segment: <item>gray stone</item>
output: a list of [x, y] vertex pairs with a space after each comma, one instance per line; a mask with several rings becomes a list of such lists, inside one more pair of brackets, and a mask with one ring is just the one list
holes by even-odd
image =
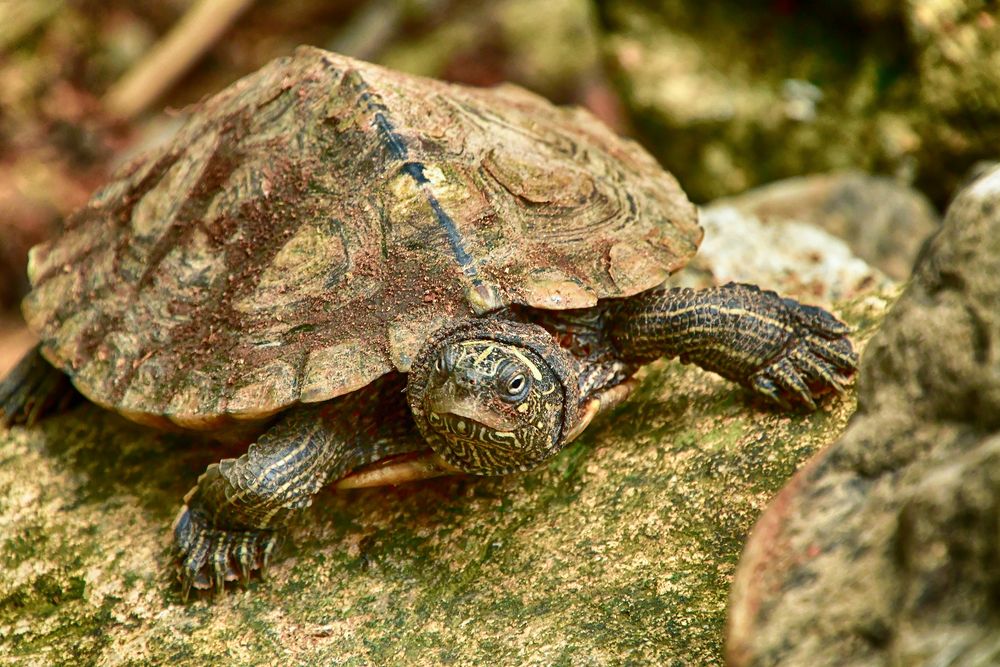
[[992, 169], [965, 189], [950, 206], [943, 228], [922, 253], [912, 281], [867, 350], [862, 362], [858, 411], [841, 440], [810, 462], [776, 498], [753, 531], [735, 579], [729, 621], [728, 653], [734, 665], [915, 664], [992, 665], [1000, 663], [1000, 605], [995, 594], [1000, 581], [1000, 347], [1000, 169]]
[[671, 278], [671, 284], [696, 287], [731, 282], [753, 282], [782, 293], [802, 294], [810, 301], [835, 302], [853, 299], [872, 290], [885, 290], [891, 288], [893, 281], [855, 255], [844, 241], [811, 224], [788, 220], [765, 224], [757, 217], [726, 205], [713, 205], [702, 211], [700, 218], [705, 234], [699, 253], [686, 269]]
[[769, 225], [780, 225], [787, 221], [801, 222], [815, 225], [846, 241], [854, 253], [895, 280], [900, 281], [909, 277], [917, 254], [925, 239], [940, 228], [939, 214], [923, 194], [893, 179], [856, 172], [839, 172], [791, 178], [759, 187], [745, 193], [713, 202], [713, 207], [730, 206]]

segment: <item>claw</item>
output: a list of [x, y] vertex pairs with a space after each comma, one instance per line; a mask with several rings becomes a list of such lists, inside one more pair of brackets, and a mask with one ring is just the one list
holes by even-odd
[[788, 336], [782, 343], [775, 356], [748, 379], [750, 388], [788, 410], [790, 403], [804, 409], [816, 410], [816, 398], [830, 390], [843, 393], [850, 378], [857, 370], [857, 357], [847, 336], [851, 329], [829, 312], [819, 307], [804, 305], [792, 299], [781, 299], [790, 319], [791, 330], [786, 329]]
[[272, 534], [267, 536], [262, 552], [261, 561], [260, 572], [262, 580], [268, 579], [270, 560], [271, 556], [276, 544], [276, 537]]
[[769, 367], [769, 372], [777, 381], [780, 387], [788, 391], [806, 407], [811, 410], [815, 410], [816, 406], [809, 388], [790, 359], [787, 357]]
[[845, 382], [846, 378], [839, 374], [837, 369], [825, 360], [800, 347], [791, 356], [797, 368], [806, 374], [806, 381], [811, 384], [831, 387], [839, 394], [844, 393], [846, 389]]
[[217, 600], [223, 600], [226, 596], [226, 589], [224, 584], [224, 580], [217, 578], [214, 585], [213, 592], [213, 597]]
[[269, 530], [257, 530], [223, 529], [211, 526], [201, 513], [184, 506], [174, 523], [174, 534], [178, 552], [178, 576], [180, 581], [182, 597], [186, 603], [192, 588], [212, 590], [216, 598], [225, 596], [226, 581], [237, 580], [244, 589], [248, 586], [252, 571], [259, 568], [264, 577], [277, 541], [277, 533]]
[[186, 555], [181, 563], [181, 567], [189, 574], [193, 582], [197, 574], [205, 562], [207, 553], [207, 539], [202, 535], [197, 535], [192, 546], [187, 549]]
[[23, 357], [19, 363], [4, 377], [0, 378], [0, 429], [15, 425], [31, 426], [47, 414], [58, 412], [71, 404], [77, 394], [70, 383], [69, 378], [48, 363], [41, 354], [39, 347], [35, 347]]
[[782, 298], [783, 303], [802, 325], [806, 329], [830, 339], [840, 338], [852, 332], [851, 328], [827, 310], [818, 306], [803, 304], [794, 299], [788, 298]]
[[250, 536], [244, 535], [240, 540], [236, 548], [234, 556], [237, 566], [239, 584], [245, 589], [248, 585], [253, 564], [253, 550]]
[[212, 582], [213, 587], [217, 595], [224, 595], [225, 587], [225, 577], [228, 565], [229, 540], [224, 537], [217, 542], [211, 556]]
[[815, 355], [833, 364], [840, 369], [852, 372], [857, 368], [858, 359], [849, 342], [843, 338], [829, 340], [811, 336], [808, 340], [809, 347]]
[[811, 411], [817, 407], [807, 380], [811, 380], [814, 373], [810, 373], [811, 367], [803, 368], [801, 361], [802, 351], [796, 350], [786, 356], [760, 370], [751, 378], [750, 386], [753, 390], [775, 402], [784, 410], [789, 411], [793, 409], [793, 404]]
[[241, 564], [237, 580], [238, 584], [243, 590], [247, 590], [249, 588], [250, 574], [250, 569], [246, 567]]
[[772, 379], [763, 374], [763, 372], [760, 372], [751, 379], [751, 388], [758, 393], [766, 397], [778, 405], [784, 410], [790, 410], [791, 406], [784, 398], [779, 391], [778, 387]]

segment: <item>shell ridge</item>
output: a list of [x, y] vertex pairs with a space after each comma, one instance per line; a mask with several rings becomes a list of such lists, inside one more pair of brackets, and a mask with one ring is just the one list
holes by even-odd
[[409, 176], [423, 193], [435, 217], [439, 227], [444, 233], [454, 257], [464, 275], [469, 278], [475, 288], [482, 285], [474, 259], [468, 251], [460, 231], [454, 220], [443, 207], [435, 194], [430, 180], [426, 177], [424, 164], [417, 160], [411, 160], [406, 141], [398, 132], [388, 116], [389, 110], [387, 106], [362, 77], [357, 77], [354, 85], [359, 91], [359, 97], [373, 117], [373, 123], [383, 142], [392, 156], [403, 163], [402, 171]]

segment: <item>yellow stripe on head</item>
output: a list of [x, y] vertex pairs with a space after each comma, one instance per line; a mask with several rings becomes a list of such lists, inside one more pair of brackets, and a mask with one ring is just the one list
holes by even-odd
[[[529, 370], [533, 378], [537, 381], [541, 381], [543, 376], [538, 367], [522, 353], [514, 347], [505, 347], [507, 350], [521, 361]], [[478, 364], [485, 360], [495, 349], [495, 345], [490, 345], [475, 359], [474, 363]], [[467, 340], [460, 344], [464, 347], [472, 346], [482, 344], [483, 341], [475, 340]]]
[[495, 347], [494, 345], [489, 345], [474, 361], [475, 364], [480, 364], [494, 351]]
[[537, 381], [541, 381], [543, 376], [541, 372], [535, 364], [533, 363], [519, 351], [515, 348], [510, 348], [511, 353], [524, 363], [529, 369], [533, 378]]

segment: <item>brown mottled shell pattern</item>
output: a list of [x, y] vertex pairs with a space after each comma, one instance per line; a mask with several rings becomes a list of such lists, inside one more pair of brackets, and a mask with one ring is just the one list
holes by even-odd
[[693, 256], [701, 236], [695, 210], [672, 177], [635, 143], [618, 137], [583, 110], [558, 108], [519, 88], [474, 89], [406, 75], [305, 46], [204, 101], [172, 140], [129, 164], [68, 221], [64, 235], [33, 250], [29, 270], [33, 288], [23, 306], [29, 324], [42, 338], [44, 354], [91, 400], [141, 422], [206, 429], [237, 419], [260, 419], [296, 403], [322, 401], [357, 389], [395, 368], [404, 372], [427, 337], [442, 324], [519, 304], [549, 309], [587, 307], [604, 298], [630, 295], [654, 287]]

